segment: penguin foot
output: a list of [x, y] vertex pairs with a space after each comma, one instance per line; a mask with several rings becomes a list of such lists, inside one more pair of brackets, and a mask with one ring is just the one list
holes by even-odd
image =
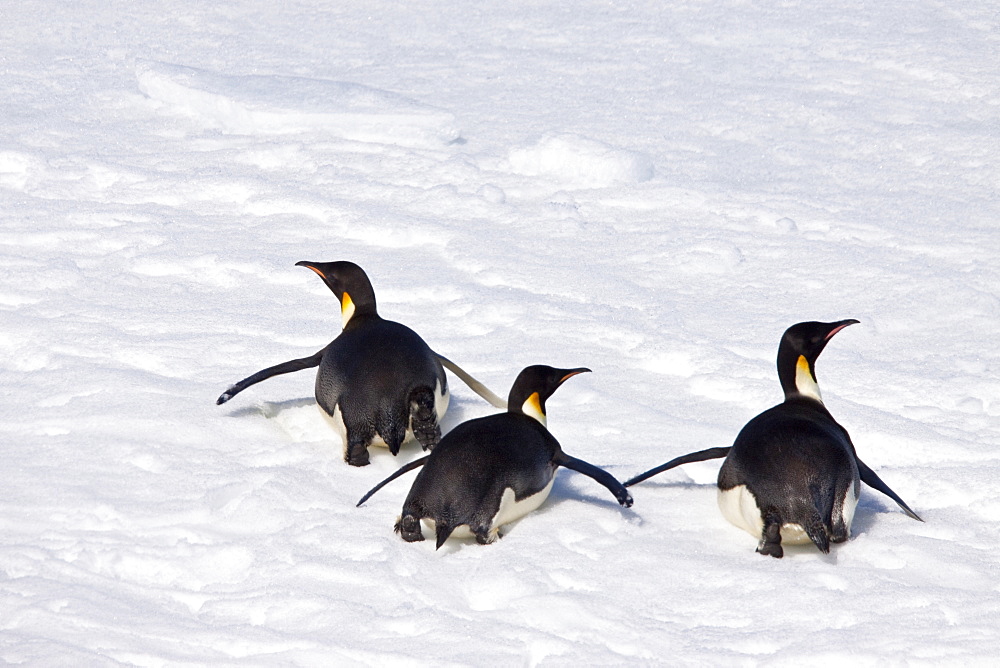
[[757, 547], [756, 552], [766, 556], [771, 556], [779, 559], [783, 557], [783, 549], [780, 543], [771, 543], [763, 542]]
[[430, 388], [422, 387], [414, 390], [410, 397], [410, 409], [411, 427], [415, 437], [425, 451], [432, 449], [441, 440], [441, 431], [437, 421], [435, 409], [434, 395]]
[[498, 528], [494, 530], [484, 529], [480, 529], [474, 532], [478, 544], [483, 545], [491, 544], [497, 540], [503, 537]]
[[399, 534], [404, 541], [411, 542], [416, 542], [423, 541], [424, 537], [421, 528], [419, 519], [412, 515], [405, 515], [400, 518], [394, 526], [394, 531]]
[[349, 446], [345, 455], [345, 461], [350, 465], [359, 467], [368, 465], [370, 462], [370, 456], [366, 446], [358, 443], [354, 443]]
[[763, 527], [762, 538], [756, 550], [760, 554], [779, 558], [783, 558], [783, 549], [781, 545], [781, 536], [780, 532], [782, 524], [781, 518], [775, 511], [765, 512], [763, 516]]

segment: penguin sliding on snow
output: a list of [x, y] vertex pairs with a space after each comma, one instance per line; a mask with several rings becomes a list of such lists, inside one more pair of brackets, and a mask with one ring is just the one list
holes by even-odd
[[626, 481], [627, 487], [682, 464], [725, 457], [718, 479], [720, 509], [728, 521], [760, 539], [757, 552], [779, 558], [783, 556], [782, 544], [814, 543], [819, 550], [828, 554], [830, 542], [843, 542], [848, 538], [862, 482], [890, 497], [912, 518], [923, 521], [858, 457], [848, 432], [836, 422], [823, 403], [815, 375], [814, 363], [831, 338], [844, 328], [859, 321], [851, 319], [831, 323], [803, 322], [786, 329], [779, 346], [777, 360], [778, 374], [786, 400], [754, 418], [744, 426], [731, 447], [718, 447], [684, 455]]
[[427, 522], [435, 533], [437, 549], [450, 537], [475, 537], [480, 544], [493, 543], [499, 535], [500, 528], [539, 507], [551, 492], [556, 468], [562, 466], [587, 475], [610, 490], [622, 507], [630, 507], [633, 501], [625, 487], [610, 474], [588, 463], [565, 454], [557, 441], [546, 428], [545, 401], [566, 379], [590, 369], [556, 369], [542, 364], [522, 369], [510, 390], [507, 412], [466, 421], [449, 432], [429, 455], [405, 465], [366, 494], [356, 505], [361, 505], [382, 487], [406, 472], [422, 466], [405, 501], [395, 529], [407, 542], [422, 541], [421, 520]]
[[248, 387], [271, 377], [318, 366], [315, 387], [316, 400], [322, 412], [344, 439], [346, 460], [350, 465], [363, 466], [369, 463], [368, 445], [386, 445], [395, 456], [405, 439], [412, 434], [425, 450], [435, 447], [441, 437], [439, 421], [447, 409], [449, 396], [444, 366], [452, 371], [482, 397], [496, 407], [506, 407], [504, 401], [447, 359], [433, 352], [415, 332], [401, 324], [381, 318], [377, 313], [374, 290], [366, 273], [356, 264], [344, 261], [326, 263], [302, 261], [295, 264], [312, 269], [341, 301], [343, 332], [323, 349], [309, 357], [289, 361], [260, 371], [232, 386], [218, 398], [217, 404], [223, 404]]

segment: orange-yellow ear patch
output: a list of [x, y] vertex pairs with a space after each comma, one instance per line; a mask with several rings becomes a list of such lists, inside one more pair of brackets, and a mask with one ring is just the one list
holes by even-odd
[[803, 395], [813, 398], [822, 403], [822, 399], [818, 384], [810, 368], [808, 360], [804, 356], [799, 355], [796, 365], [795, 384], [798, 392]]
[[523, 413], [539, 421], [542, 425], [546, 425], [547, 423], [546, 417], [542, 408], [539, 394], [535, 391], [526, 399], [521, 408]]
[[344, 327], [346, 327], [354, 313], [356, 308], [349, 294], [346, 291], [342, 293], [341, 303], [342, 313], [342, 323]]
[[798, 374], [804, 374], [806, 375], [815, 382], [815, 380], [809, 367], [808, 361], [803, 355], [798, 356], [796, 372]]

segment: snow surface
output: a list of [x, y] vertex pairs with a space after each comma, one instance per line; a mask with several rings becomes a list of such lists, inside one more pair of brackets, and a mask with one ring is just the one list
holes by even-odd
[[[0, 9], [0, 434], [0, 661], [33, 665], [735, 665], [986, 665], [1000, 657], [1000, 76], [1000, 18], [993, 0], [851, 2], [495, 3], [119, 2], [22, 0]], [[591, 367], [548, 401], [549, 427], [567, 451], [624, 479], [684, 452], [728, 444], [747, 419], [781, 399], [773, 362], [781, 331], [800, 320], [861, 319], [830, 344], [817, 366], [826, 404], [852, 434], [861, 457], [927, 521], [915, 523], [874, 490], [863, 488], [851, 540], [823, 556], [810, 547], [789, 548], [781, 561], [756, 555], [754, 539], [724, 521], [715, 504], [716, 461], [687, 466], [636, 487], [629, 511], [589, 478], [561, 470], [550, 499], [493, 545], [405, 543], [391, 532], [411, 477], [396, 482], [356, 509], [363, 492], [420, 452], [374, 453], [369, 468], [351, 469], [314, 405], [311, 371], [268, 380], [219, 407], [213, 401], [230, 384], [266, 366], [316, 352], [339, 332], [337, 300], [298, 260], [352, 260], [369, 270], [384, 316], [403, 322], [502, 395], [523, 365]], [[446, 429], [494, 410], [455, 380]]]

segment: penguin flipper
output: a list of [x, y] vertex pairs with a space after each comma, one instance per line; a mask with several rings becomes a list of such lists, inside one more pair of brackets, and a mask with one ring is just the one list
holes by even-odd
[[622, 483], [609, 473], [598, 467], [560, 452], [555, 461], [560, 465], [590, 477], [608, 489], [623, 507], [632, 507], [633, 499]]
[[506, 401], [494, 393], [479, 381], [474, 378], [454, 363], [440, 354], [434, 353], [437, 358], [442, 365], [453, 373], [467, 385], [472, 390], [496, 408], [507, 409], [508, 405]]
[[922, 522], [923, 520], [913, 511], [909, 507], [901, 498], [878, 477], [876, 473], [865, 464], [857, 457], [855, 457], [858, 468], [861, 481], [873, 488], [881, 492], [896, 502], [899, 506], [909, 517]]
[[624, 483], [625, 488], [643, 481], [660, 473], [684, 464], [726, 457], [731, 449], [731, 445], [726, 447], [717, 447], [691, 453], [677, 457], [655, 468], [634, 477]]
[[425, 464], [430, 455], [421, 458], [408, 463], [401, 467], [388, 477], [379, 483], [362, 497], [356, 505], [356, 507], [360, 507], [364, 503], [373, 495], [383, 487], [400, 476]]
[[284, 374], [318, 366], [321, 363], [326, 347], [311, 356], [282, 363], [257, 372], [233, 385], [217, 399], [217, 405], [221, 405], [243, 390], [255, 384], [274, 376]]

